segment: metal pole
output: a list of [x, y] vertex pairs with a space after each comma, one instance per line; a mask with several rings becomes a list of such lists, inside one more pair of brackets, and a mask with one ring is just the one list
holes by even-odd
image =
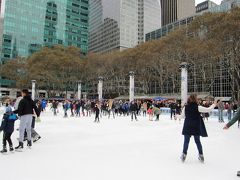
[[188, 70], [189, 64], [185, 62], [184, 62], [180, 64], [181, 74], [181, 102], [182, 104], [180, 105], [184, 106], [187, 102], [188, 86]]
[[103, 77], [100, 76], [98, 79], [99, 80], [98, 85], [98, 97], [99, 101], [102, 101], [103, 95]]
[[32, 99], [35, 100], [35, 95], [36, 91], [35, 93], [36, 89], [36, 80], [32, 80], [31, 83], [32, 81]]
[[134, 72], [132, 71], [129, 72], [130, 80], [129, 94], [129, 98], [130, 102], [133, 101], [134, 101]]

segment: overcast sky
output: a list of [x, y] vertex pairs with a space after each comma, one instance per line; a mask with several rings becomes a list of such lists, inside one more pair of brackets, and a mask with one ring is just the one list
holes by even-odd
[[[200, 3], [206, 1], [204, 0], [195, 0], [196, 5]], [[214, 2], [218, 4], [220, 4], [222, 0], [211, 0]]]

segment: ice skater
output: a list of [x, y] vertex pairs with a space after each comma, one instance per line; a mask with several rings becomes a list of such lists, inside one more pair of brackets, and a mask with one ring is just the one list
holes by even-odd
[[115, 118], [115, 104], [113, 100], [111, 98], [107, 104], [108, 112], [108, 119], [109, 117], [109, 120], [112, 113], [114, 120]]
[[10, 152], [12, 152], [14, 151], [13, 144], [11, 138], [11, 136], [14, 131], [14, 124], [17, 119], [18, 119], [16, 115], [14, 114], [13, 113], [11, 107], [7, 105], [7, 106], [5, 114], [4, 114], [2, 122], [0, 128], [0, 132], [3, 131], [3, 148], [0, 152], [3, 153], [7, 153], [7, 141], [8, 143]]
[[95, 121], [93, 121], [99, 123], [100, 121], [99, 117], [100, 113], [100, 109], [96, 103], [94, 110], [95, 110]]
[[153, 121], [153, 115], [154, 111], [153, 113], [153, 107], [150, 107], [147, 112], [149, 117], [149, 121]]
[[131, 119], [132, 122], [135, 117], [136, 122], [137, 120], [137, 115], [136, 117], [137, 113], [136, 115], [137, 110], [138, 106], [137, 108], [137, 102], [136, 104], [133, 100], [130, 105]]
[[173, 117], [177, 116], [176, 115], [176, 106], [177, 106], [175, 101], [173, 102], [169, 105], [171, 113], [170, 117], [172, 121]]
[[219, 123], [224, 123], [223, 114], [224, 109], [224, 105], [222, 101], [219, 101], [218, 106], [218, 115]]
[[204, 158], [202, 145], [200, 140], [200, 136], [204, 137], [208, 137], [207, 132], [202, 118], [200, 114], [201, 113], [205, 113], [210, 112], [214, 109], [217, 104], [216, 100], [213, 105], [208, 108], [201, 106], [198, 105], [198, 102], [197, 95], [193, 94], [188, 98], [186, 106], [183, 109], [182, 113], [179, 118], [183, 119], [184, 118], [185, 118], [184, 127], [183, 125], [182, 135], [184, 135], [184, 139], [183, 152], [181, 158], [182, 162], [185, 162], [187, 155], [187, 153], [191, 136], [194, 136], [194, 139], [198, 149], [199, 155], [198, 159], [202, 162], [204, 162]]
[[[231, 121], [224, 126], [224, 130], [227, 130], [238, 121], [239, 121], [240, 117], [240, 108], [239, 108], [236, 113], [234, 117], [233, 117]], [[238, 177], [240, 177], [240, 171], [238, 171], [237, 174]]]
[[31, 128], [32, 123], [32, 119], [34, 112], [34, 110], [37, 115], [38, 118], [39, 116], [39, 114], [38, 109], [36, 105], [29, 94], [29, 90], [25, 89], [21, 91], [23, 99], [19, 102], [18, 109], [13, 112], [16, 113], [19, 115], [20, 122], [19, 133], [19, 144], [15, 149], [15, 150], [20, 151], [23, 149], [23, 145], [24, 135], [25, 129], [27, 132], [27, 146], [30, 147], [32, 146], [31, 134], [32, 126]]
[[159, 121], [159, 117], [161, 113], [161, 112], [160, 108], [156, 107], [155, 108], [154, 106], [153, 111], [156, 116], [156, 120], [154, 121]]

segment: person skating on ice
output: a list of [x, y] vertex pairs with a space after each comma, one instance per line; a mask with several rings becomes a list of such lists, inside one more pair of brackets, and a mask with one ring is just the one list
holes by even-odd
[[19, 116], [20, 121], [19, 134], [19, 144], [15, 149], [15, 150], [20, 151], [23, 149], [23, 145], [24, 135], [25, 129], [27, 132], [27, 146], [30, 147], [32, 146], [31, 133], [32, 127], [32, 119], [34, 114], [34, 110], [37, 115], [38, 118], [39, 116], [39, 114], [38, 109], [36, 105], [29, 94], [29, 90], [25, 89], [21, 92], [23, 99], [19, 102], [18, 109], [13, 112], [17, 113]]
[[215, 101], [213, 105], [208, 108], [201, 106], [198, 105], [198, 101], [197, 96], [196, 94], [192, 94], [188, 99], [186, 104], [182, 111], [182, 114], [177, 118], [185, 119], [184, 126], [183, 125], [182, 135], [184, 135], [184, 140], [183, 151], [181, 157], [182, 162], [185, 162], [187, 155], [187, 153], [191, 136], [194, 136], [194, 139], [198, 149], [199, 155], [198, 159], [202, 162], [204, 162], [204, 158], [202, 145], [200, 140], [200, 136], [205, 137], [207, 137], [207, 132], [202, 118], [200, 114], [201, 113], [205, 113], [210, 112], [216, 107], [217, 103], [217, 101]]
[[156, 107], [153, 107], [154, 116], [155, 114], [156, 116], [156, 120], [154, 121], [159, 121], [159, 117], [161, 113], [161, 112], [160, 108]]
[[3, 148], [0, 152], [3, 153], [7, 153], [7, 143], [8, 141], [9, 149], [11, 152], [14, 151], [13, 144], [11, 138], [11, 136], [14, 131], [14, 127], [15, 121], [19, 118], [17, 118], [16, 114], [13, 113], [11, 108], [7, 103], [6, 107], [7, 106], [5, 114], [3, 115], [3, 119], [0, 128], [0, 132], [4, 131], [3, 132]]
[[149, 121], [153, 121], [153, 115], [154, 111], [153, 113], [153, 107], [151, 106], [147, 111], [149, 117]]
[[100, 109], [98, 105], [99, 104], [96, 104], [94, 109], [95, 113], [95, 121], [93, 121], [99, 123], [100, 121], [99, 117], [100, 113]]
[[176, 109], [177, 105], [175, 101], [173, 102], [169, 105], [171, 112], [171, 116], [170, 117], [172, 121], [173, 117], [175, 117], [176, 113]]
[[133, 121], [134, 117], [137, 122], [137, 115], [136, 117], [137, 113], [136, 115], [137, 109], [137, 103], [133, 101], [130, 103], [130, 109], [131, 117], [131, 121]]
[[[240, 108], [238, 109], [237, 110], [234, 116], [231, 121], [224, 126], [224, 130], [227, 130], [233, 125], [240, 120]], [[240, 171], [238, 171], [237, 174], [238, 177], [240, 177]]]

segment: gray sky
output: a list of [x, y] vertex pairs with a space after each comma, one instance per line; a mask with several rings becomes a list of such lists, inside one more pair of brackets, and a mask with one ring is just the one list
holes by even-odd
[[[195, 0], [195, 3], [196, 5], [200, 3], [206, 1], [204, 0]], [[211, 0], [214, 2], [218, 4], [220, 4], [222, 0]]]

